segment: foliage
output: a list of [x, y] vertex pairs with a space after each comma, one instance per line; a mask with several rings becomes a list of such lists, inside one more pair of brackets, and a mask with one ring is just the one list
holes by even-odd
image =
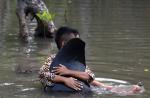
[[53, 14], [48, 13], [50, 12], [44, 11], [42, 13], [40, 12], [36, 14], [40, 19], [44, 21], [49, 22], [53, 20], [55, 15]]

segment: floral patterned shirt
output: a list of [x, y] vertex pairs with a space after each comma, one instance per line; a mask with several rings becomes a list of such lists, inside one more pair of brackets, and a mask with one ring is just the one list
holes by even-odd
[[[50, 69], [50, 65], [55, 57], [55, 54], [54, 54], [50, 56], [49, 56], [45, 62], [40, 69], [39, 74], [40, 81], [43, 85], [44, 86], [51, 86], [55, 83], [52, 82], [53, 78], [54, 80], [55, 74], [56, 73], [50, 72], [49, 67]], [[86, 66], [86, 68], [85, 72], [87, 72], [90, 76], [91, 78], [87, 81], [90, 82], [93, 80], [94, 80], [95, 76], [93, 72], [92, 72], [88, 66]]]

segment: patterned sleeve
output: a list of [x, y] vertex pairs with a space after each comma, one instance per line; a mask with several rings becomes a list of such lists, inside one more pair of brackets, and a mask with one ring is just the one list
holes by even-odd
[[88, 81], [88, 82], [92, 82], [95, 78], [95, 74], [92, 72], [88, 66], [86, 66], [86, 68], [85, 72], [87, 72], [89, 74], [90, 78]]
[[56, 55], [51, 55], [51, 56], [47, 58], [47, 59], [40, 69], [39, 73], [39, 77], [41, 82], [44, 86], [49, 85], [50, 87], [53, 83], [52, 82], [53, 78], [54, 80], [55, 74], [49, 71], [50, 64], [51, 64], [55, 56]]

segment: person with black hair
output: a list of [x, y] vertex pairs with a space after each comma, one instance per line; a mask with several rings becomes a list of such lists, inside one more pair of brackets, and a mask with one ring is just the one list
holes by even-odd
[[[58, 68], [57, 66], [54, 70], [50, 72], [50, 70], [49, 69], [52, 62], [55, 57], [55, 55], [52, 55], [49, 57], [48, 58], [44, 64], [40, 69], [39, 75], [41, 82], [42, 83], [44, 87], [49, 86], [51, 86], [56, 83], [63, 83], [69, 87], [73, 89], [79, 91], [77, 90], [81, 90], [82, 86], [82, 84], [77, 81], [76, 82], [76, 78], [78, 78], [82, 80], [86, 81], [92, 85], [97, 86], [102, 86], [108, 88], [106, 89], [111, 89], [112, 87], [113, 86], [109, 86], [99, 82], [95, 80], [94, 81], [95, 77], [94, 73], [90, 70], [88, 66], [86, 66], [86, 68], [85, 72], [76, 71], [72, 70], [70, 70], [63, 65], [61, 63]], [[55, 36], [55, 40], [57, 47], [59, 50], [70, 40], [74, 38], [79, 38], [80, 36], [79, 32], [77, 30], [67, 27], [62, 27], [58, 29]], [[65, 77], [61, 75], [68, 75], [73, 77]]]

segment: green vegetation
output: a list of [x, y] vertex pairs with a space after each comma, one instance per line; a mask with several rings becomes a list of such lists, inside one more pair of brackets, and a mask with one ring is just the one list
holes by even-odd
[[44, 11], [42, 13], [38, 13], [36, 14], [40, 19], [44, 21], [49, 22], [53, 20], [55, 15], [53, 14], [48, 13], [50, 12]]

